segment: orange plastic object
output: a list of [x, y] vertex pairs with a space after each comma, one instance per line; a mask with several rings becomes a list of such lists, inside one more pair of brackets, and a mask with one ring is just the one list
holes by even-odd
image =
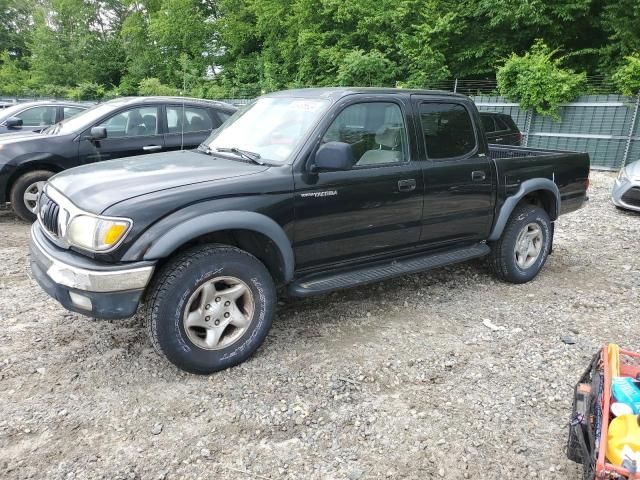
[[624, 415], [617, 417], [611, 421], [608, 430], [606, 456], [613, 464], [621, 466], [623, 462], [623, 450], [626, 445], [634, 452], [640, 452], [640, 428], [638, 416], [632, 414], [630, 415]]

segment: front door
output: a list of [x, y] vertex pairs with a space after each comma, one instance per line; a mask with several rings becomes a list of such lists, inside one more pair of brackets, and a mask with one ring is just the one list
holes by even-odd
[[164, 140], [160, 130], [160, 106], [141, 106], [122, 111], [93, 126], [105, 127], [107, 131], [107, 138], [97, 141], [88, 139], [89, 130], [80, 136], [79, 153], [80, 163], [88, 163], [150, 153], [156, 153], [164, 150]]
[[302, 173], [295, 178], [295, 221], [294, 244], [297, 266], [303, 268], [355, 259], [415, 245], [419, 239], [424, 186], [419, 162], [413, 162], [407, 125], [407, 106], [403, 102], [386, 100], [347, 104], [337, 115], [322, 137], [320, 144], [328, 142], [343, 142], [351, 145], [354, 162], [350, 171], [322, 171], [315, 174]]
[[425, 188], [423, 225], [421, 235], [421, 242], [432, 247], [436, 247], [454, 243], [474, 242], [486, 239], [492, 226], [495, 188], [495, 173], [492, 162], [486, 154], [486, 144], [477, 125], [479, 118], [473, 116], [470, 103], [463, 99], [448, 98], [435, 100], [427, 96], [414, 96], [422, 139]]

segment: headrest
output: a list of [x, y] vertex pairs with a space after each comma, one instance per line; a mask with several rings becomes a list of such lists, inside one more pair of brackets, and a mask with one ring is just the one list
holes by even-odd
[[400, 140], [401, 128], [397, 127], [391, 127], [382, 129], [376, 134], [375, 138], [375, 142], [380, 145], [390, 148], [397, 148], [400, 144]]
[[132, 125], [138, 125], [144, 122], [141, 114], [140, 113], [137, 109], [133, 109], [129, 114], [129, 124]]

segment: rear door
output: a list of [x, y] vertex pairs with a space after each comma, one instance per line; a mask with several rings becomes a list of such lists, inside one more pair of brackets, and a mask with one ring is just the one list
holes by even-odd
[[477, 124], [480, 120], [471, 102], [461, 98], [451, 97], [435, 98], [431, 96], [414, 95], [414, 99], [420, 139], [419, 143], [424, 167], [425, 193], [423, 222], [420, 241], [433, 247], [456, 243], [474, 242], [486, 239], [492, 224], [495, 186], [493, 164], [486, 155], [486, 143]]
[[94, 127], [105, 127], [107, 131], [107, 138], [98, 141], [94, 141], [88, 138], [90, 129], [84, 132], [79, 138], [79, 157], [80, 163], [88, 163], [150, 153], [156, 153], [164, 150], [164, 139], [161, 130], [159, 105], [134, 106], [120, 111], [97, 123]]
[[499, 143], [504, 139], [498, 139], [498, 135], [496, 133], [496, 124], [493, 115], [486, 113], [480, 113], [480, 117], [487, 140], [488, 143], [491, 144]]
[[501, 143], [509, 145], [520, 145], [522, 136], [517, 126], [511, 117], [505, 114], [506, 115], [502, 115], [496, 116], [495, 121], [497, 127], [499, 127], [498, 132], [502, 138]]
[[173, 104], [166, 106], [166, 123], [165, 146], [167, 150], [193, 149], [199, 146], [211, 133], [215, 129], [219, 127], [222, 123], [214, 108], [203, 106], [198, 106]]

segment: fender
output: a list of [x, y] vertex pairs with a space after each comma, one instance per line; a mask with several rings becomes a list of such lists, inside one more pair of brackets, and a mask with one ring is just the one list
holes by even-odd
[[5, 164], [0, 166], [0, 201], [9, 201], [9, 193], [13, 184], [19, 176], [30, 171], [37, 170], [48, 170], [57, 173], [64, 169], [61, 165], [59, 156], [44, 152], [38, 152], [34, 153], [26, 153], [12, 159]]
[[524, 181], [520, 186], [519, 190], [513, 195], [507, 198], [501, 208], [489, 237], [487, 241], [495, 241], [499, 239], [512, 212], [523, 197], [532, 192], [542, 190], [551, 192], [555, 198], [555, 203], [550, 213], [550, 217], [552, 221], [556, 220], [560, 211], [561, 198], [559, 190], [557, 186], [552, 180], [544, 178], [536, 178]]
[[[155, 239], [152, 239], [148, 249], [144, 252], [143, 260], [154, 260], [167, 257], [180, 246], [199, 236], [223, 230], [240, 229], [258, 232], [268, 237], [274, 242], [280, 253], [283, 263], [284, 281], [288, 282], [293, 279], [295, 262], [293, 250], [290, 242], [282, 227], [269, 217], [255, 212], [245, 211], [235, 211], [231, 210], [204, 214], [184, 221], [175, 225]], [[134, 244], [124, 257], [134, 255], [139, 248]]]

